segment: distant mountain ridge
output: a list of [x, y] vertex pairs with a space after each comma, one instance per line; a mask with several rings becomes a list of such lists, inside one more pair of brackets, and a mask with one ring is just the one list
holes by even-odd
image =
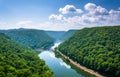
[[72, 36], [74, 35], [74, 33], [78, 30], [70, 30], [66, 32], [61, 36], [61, 38], [60, 39], [64, 41], [68, 39]]
[[53, 40], [57, 40], [55, 41], [60, 40], [60, 38], [61, 38], [63, 34], [65, 34], [66, 31], [45, 31], [47, 34], [53, 38], [55, 39]]
[[16, 41], [20, 43], [33, 49], [41, 48], [42, 49], [48, 49], [55, 43], [53, 42], [59, 41], [63, 41], [67, 39], [73, 35], [77, 30], [62, 31], [46, 31], [42, 30], [32, 29], [18, 28], [20, 29], [14, 29], [4, 30], [0, 30], [0, 32], [5, 34], [11, 38], [11, 39]]
[[57, 40], [60, 41], [58, 40], [62, 41], [66, 40], [72, 36], [77, 30], [70, 30], [68, 31], [45, 31], [47, 34], [53, 38], [55, 39], [53, 40]]
[[52, 37], [51, 38], [48, 34], [47, 35], [45, 31], [41, 30], [30, 29], [26, 29], [22, 28], [23, 29], [16, 29], [4, 30], [0, 30], [0, 32], [4, 33], [11, 38], [11, 39], [23, 44], [24, 45], [29, 47], [33, 49], [40, 48], [44, 49], [48, 49], [53, 45], [54, 41]]

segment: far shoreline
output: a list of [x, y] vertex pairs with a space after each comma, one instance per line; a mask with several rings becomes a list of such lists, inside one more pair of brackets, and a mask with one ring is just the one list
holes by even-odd
[[59, 51], [56, 52], [59, 52], [64, 58], [69, 60], [71, 64], [75, 65], [75, 66], [84, 71], [97, 77], [106, 77], [101, 74], [91, 69], [89, 69], [84, 66], [83, 66], [76, 62], [71, 59], [65, 55], [63, 54]]

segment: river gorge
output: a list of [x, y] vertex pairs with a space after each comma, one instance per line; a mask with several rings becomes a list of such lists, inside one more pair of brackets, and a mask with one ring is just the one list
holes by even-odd
[[57, 58], [54, 53], [55, 52], [53, 52], [55, 47], [56, 47], [61, 43], [59, 42], [58, 42], [53, 45], [55, 46], [52, 46], [50, 50], [46, 50], [42, 51], [39, 55], [40, 58], [44, 60], [49, 67], [54, 73], [54, 76], [57, 77], [96, 77], [84, 71], [69, 63], [64, 62], [62, 59], [63, 58]]

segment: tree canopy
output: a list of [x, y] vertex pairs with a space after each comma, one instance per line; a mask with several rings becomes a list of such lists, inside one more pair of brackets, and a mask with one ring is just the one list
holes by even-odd
[[16, 41], [20, 43], [33, 49], [41, 48], [44, 49], [48, 49], [52, 46], [54, 42], [53, 38], [52, 38], [48, 35], [47, 35], [45, 31], [41, 30], [29, 29], [14, 29], [12, 30], [1, 30], [0, 32], [4, 33], [11, 38], [11, 39]]
[[36, 53], [35, 54], [32, 50], [25, 47], [20, 44], [17, 43], [13, 41], [7, 36], [2, 33], [0, 33], [0, 77], [53, 77], [53, 72], [51, 72], [51, 71], [48, 67], [43, 60], [39, 59], [39, 58]]
[[76, 61], [81, 64], [87, 67], [97, 71], [101, 73], [109, 75], [109, 76], [118, 77], [120, 76], [120, 26], [109, 27], [109, 26], [107, 27], [99, 27], [89, 28], [85, 28], [76, 32], [73, 36], [61, 44], [60, 45], [58, 48], [62, 53], [68, 56], [75, 61]]

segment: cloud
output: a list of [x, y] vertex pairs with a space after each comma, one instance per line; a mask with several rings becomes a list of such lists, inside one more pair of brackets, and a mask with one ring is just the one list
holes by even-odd
[[88, 3], [84, 6], [85, 10], [90, 11], [91, 11], [97, 8], [97, 6], [93, 3]]
[[87, 11], [91, 14], [96, 15], [107, 15], [108, 14], [108, 10], [100, 6], [95, 5], [97, 4], [91, 3], [87, 3], [84, 7], [86, 11]]
[[49, 16], [49, 20], [63, 20], [64, 18], [64, 16], [60, 14], [61, 15], [57, 15], [53, 14]]
[[64, 7], [59, 9], [59, 12], [63, 14], [74, 13], [81, 13], [84, 12], [80, 9], [78, 9], [74, 6], [72, 5], [67, 5]]
[[33, 22], [31, 21], [20, 21], [15, 24], [17, 25], [27, 25]]
[[111, 15], [115, 15], [120, 16], [120, 10], [116, 11], [118, 10], [110, 10], [109, 13]]
[[[59, 11], [60, 12], [62, 13], [61, 17], [60, 15], [55, 15], [55, 14], [49, 17], [49, 19], [54, 19], [55, 21], [55, 19], [59, 21], [55, 22], [51, 22], [51, 26], [55, 25], [54, 26], [54, 30], [55, 28], [58, 29], [65, 29], [63, 30], [68, 29], [66, 30], [71, 29], [80, 29], [86, 27], [102, 26], [107, 26], [120, 25], [120, 10], [114, 10], [112, 9], [108, 11], [107, 9], [101, 6], [97, 5], [93, 3], [87, 3], [84, 7], [84, 13], [83, 13], [79, 15], [75, 13], [77, 11], [73, 9], [75, 9], [76, 9], [75, 6], [71, 5], [67, 5], [63, 8], [60, 8]], [[65, 16], [69, 13], [71, 12], [73, 13], [72, 16]], [[72, 9], [68, 9], [71, 8], [72, 8]], [[61, 22], [62, 20], [62, 24]]]
[[[86, 27], [103, 26], [109, 26], [120, 25], [120, 8], [119, 6], [117, 10], [112, 9], [108, 10], [105, 8], [99, 5], [97, 5], [93, 3], [88, 3], [83, 6], [84, 8], [84, 12], [82, 11], [83, 12], [77, 11], [81, 9], [77, 8], [73, 5], [67, 5], [64, 7], [59, 9], [58, 14], [52, 14], [49, 16], [49, 20], [44, 22], [36, 21], [33, 22], [33, 20], [31, 21], [24, 19], [27, 21], [20, 21], [16, 23], [17, 22], [12, 23], [10, 22], [6, 24], [6, 22], [0, 22], [0, 25], [1, 29], [16, 28], [21, 28], [19, 27], [28, 28], [40, 29], [49, 30], [58, 30], [56, 31], [62, 30], [60, 31], [64, 30], [75, 29], [80, 29]], [[68, 14], [71, 13], [73, 14]], [[76, 14], [79, 13], [81, 14]]]
[[59, 21], [61, 22], [55, 22], [47, 21], [49, 22], [45, 22], [32, 26], [32, 28], [42, 29], [47, 30], [61, 31], [65, 30], [66, 31], [67, 30], [76, 28], [77, 29], [75, 26], [76, 25], [71, 25], [71, 24], [64, 22]]
[[109, 17], [106, 18], [111, 21], [109, 22], [112, 24], [120, 25], [120, 10], [110, 10], [109, 13]]
[[108, 26], [113, 25], [119, 25], [120, 24], [119, 20], [120, 22], [120, 10], [112, 10], [112, 9], [109, 11], [103, 7], [99, 6], [95, 5], [97, 4], [91, 3], [87, 3], [84, 7], [84, 8], [86, 12], [87, 13], [85, 13], [80, 16], [75, 16], [67, 18], [65, 19], [68, 21], [72, 23], [72, 22], [76, 23], [76, 25], [80, 24], [90, 27], [88, 26], [93, 26], [91, 25], [95, 26], [108, 25]]
[[81, 15], [83, 16], [77, 16], [69, 17], [65, 20], [66, 24], [70, 24], [68, 25], [76, 29], [78, 28], [79, 29], [86, 27], [92, 27], [96, 25], [98, 20], [98, 18], [90, 17], [86, 15]]

